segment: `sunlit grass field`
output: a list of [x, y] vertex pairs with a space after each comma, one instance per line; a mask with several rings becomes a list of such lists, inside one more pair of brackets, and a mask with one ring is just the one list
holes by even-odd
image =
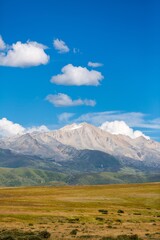
[[45, 230], [47, 230], [51, 235], [50, 239], [106, 239], [110, 236], [115, 237], [119, 235], [133, 235], [137, 234], [141, 239], [160, 239], [160, 183], [151, 183], [149, 184], [108, 185], [90, 186], [75, 186], [53, 187], [32, 187], [10, 188], [0, 188], [0, 228], [1, 234], [7, 230], [11, 232], [17, 230], [27, 232], [35, 232]]

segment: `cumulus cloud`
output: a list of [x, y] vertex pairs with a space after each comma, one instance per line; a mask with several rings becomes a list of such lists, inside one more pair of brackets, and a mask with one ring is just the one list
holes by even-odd
[[35, 127], [26, 128], [21, 125], [17, 123], [14, 123], [6, 118], [2, 118], [1, 120], [0, 118], [0, 137], [9, 137], [19, 134], [19, 135], [27, 133], [36, 132], [46, 132], [50, 130], [45, 126], [44, 125]]
[[44, 125], [40, 125], [42, 126], [34, 126], [30, 128], [26, 128], [25, 132], [29, 133], [36, 132], [46, 132], [51, 131]]
[[46, 97], [46, 101], [47, 100], [51, 103], [56, 107], [68, 107], [84, 105], [89, 106], [95, 106], [96, 104], [97, 103], [93, 100], [89, 100], [87, 99], [83, 100], [79, 98], [79, 99], [74, 100], [73, 101], [71, 97], [67, 95], [62, 93], [60, 93], [53, 95], [51, 94]]
[[114, 121], [112, 122], [107, 122], [103, 123], [100, 127], [101, 129], [106, 131], [112, 134], [117, 135], [121, 134], [122, 135], [128, 136], [133, 139], [138, 138], [136, 137], [141, 137], [141, 136], [147, 139], [151, 139], [149, 137], [144, 135], [142, 132], [137, 130], [135, 131], [131, 128], [123, 121]]
[[7, 51], [4, 51], [0, 52], [0, 66], [20, 67], [26, 67], [37, 66], [42, 64], [44, 65], [48, 63], [50, 57], [44, 51], [47, 47], [42, 44], [35, 42], [28, 41], [25, 43], [18, 41], [7, 48]]
[[72, 113], [65, 112], [59, 115], [58, 116], [58, 120], [61, 122], [68, 122], [69, 120], [70, 119], [76, 114]]
[[97, 86], [99, 85], [101, 80], [104, 78], [102, 74], [100, 72], [93, 70], [88, 70], [87, 68], [79, 66], [78, 67], [71, 65], [73, 64], [68, 64], [61, 69], [62, 73], [52, 77], [51, 80], [51, 82], [56, 84], [59, 85], [76, 85], [74, 86], [89, 85]]
[[93, 67], [94, 68], [103, 66], [103, 64], [102, 63], [94, 62], [89, 61], [88, 64], [89, 67]]
[[6, 47], [6, 45], [2, 38], [1, 34], [0, 37], [0, 50], [4, 50]]
[[56, 50], [60, 53], [66, 53], [70, 51], [69, 47], [68, 47], [64, 41], [57, 39], [56, 38], [53, 42], [53, 45]]
[[4, 118], [0, 119], [0, 136], [12, 136], [18, 134], [22, 134], [25, 130], [26, 129], [19, 124], [15, 123], [13, 123], [13, 122], [6, 119], [7, 118]]

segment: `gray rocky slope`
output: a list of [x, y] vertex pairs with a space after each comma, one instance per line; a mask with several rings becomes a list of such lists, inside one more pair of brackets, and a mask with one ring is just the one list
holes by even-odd
[[54, 131], [47, 133], [47, 134], [63, 144], [68, 145], [74, 147], [78, 149], [84, 149], [97, 150], [102, 151], [108, 153], [117, 157], [123, 158], [124, 157], [142, 161], [160, 161], [160, 143], [156, 142], [152, 140], [148, 140], [143, 137], [139, 137], [135, 139], [130, 139], [132, 138], [122, 135], [114, 135], [107, 132], [101, 129], [86, 123], [81, 124], [77, 125], [76, 124], [70, 125], [60, 129], [61, 130]]

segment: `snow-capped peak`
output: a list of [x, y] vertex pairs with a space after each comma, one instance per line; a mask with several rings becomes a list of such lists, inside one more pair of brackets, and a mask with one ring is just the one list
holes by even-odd
[[72, 123], [74, 124], [67, 125], [60, 129], [61, 130], [66, 131], [70, 131], [78, 129], [82, 127], [82, 125], [80, 124]]

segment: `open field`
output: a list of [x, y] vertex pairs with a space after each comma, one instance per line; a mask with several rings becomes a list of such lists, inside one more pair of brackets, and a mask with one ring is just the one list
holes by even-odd
[[[115, 237], [119, 235], [132, 235], [136, 234], [142, 239], [160, 239], [160, 183], [151, 183], [149, 184], [108, 185], [90, 186], [39, 187], [7, 188], [0, 188], [0, 239], [8, 239], [1, 237], [14, 232], [16, 233], [16, 228], [19, 233], [42, 232], [45, 230], [51, 234], [50, 239], [101, 239], [105, 240], [109, 236]], [[14, 239], [41, 239], [37, 234], [37, 237], [20, 237]], [[136, 237], [132, 239], [137, 239]]]

